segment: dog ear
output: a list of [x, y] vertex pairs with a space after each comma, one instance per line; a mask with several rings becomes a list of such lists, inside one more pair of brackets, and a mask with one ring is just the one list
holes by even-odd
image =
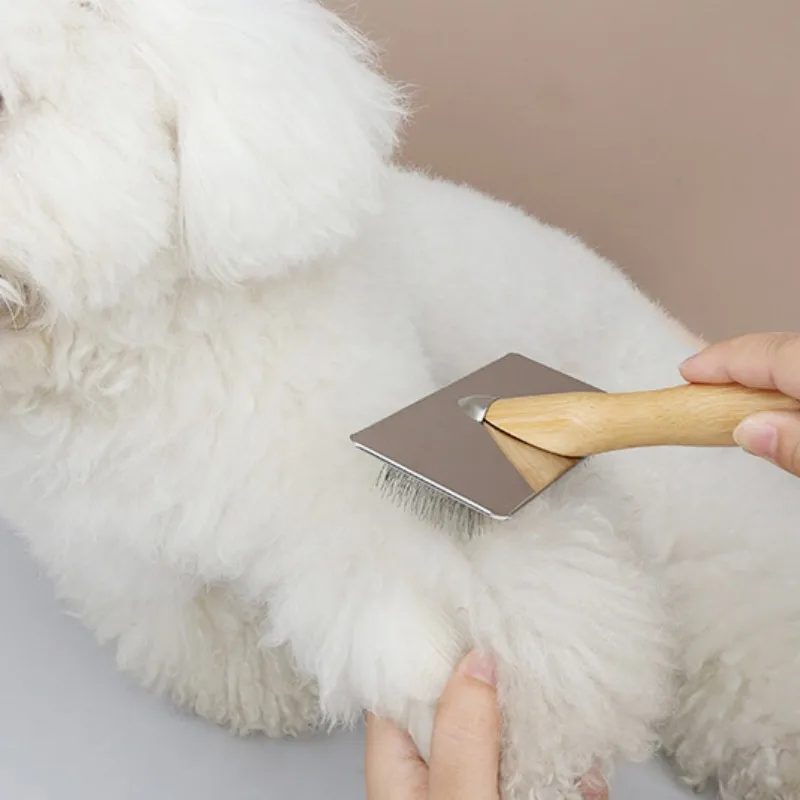
[[393, 150], [403, 107], [395, 90], [374, 68], [369, 47], [336, 16], [311, 0], [116, 0], [127, 6], [148, 47], [143, 50], [174, 104], [175, 137], [180, 176], [181, 233], [195, 273], [233, 283], [281, 275], [292, 266], [332, 252], [357, 233], [364, 215], [379, 208], [381, 179]]

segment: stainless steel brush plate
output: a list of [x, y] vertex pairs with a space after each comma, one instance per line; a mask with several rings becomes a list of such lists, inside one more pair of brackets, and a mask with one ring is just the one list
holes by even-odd
[[383, 489], [417, 506], [423, 503], [422, 513], [429, 517], [450, 517], [458, 507], [497, 520], [507, 520], [537, 495], [505, 456], [488, 432], [470, 413], [470, 404], [459, 402], [472, 396], [513, 397], [579, 391], [598, 391], [592, 387], [513, 352], [352, 436], [351, 440], [359, 448], [383, 461], [388, 467], [383, 476]]

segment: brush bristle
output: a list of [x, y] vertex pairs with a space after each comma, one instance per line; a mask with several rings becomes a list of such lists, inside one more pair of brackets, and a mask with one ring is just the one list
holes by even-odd
[[377, 482], [381, 494], [435, 526], [444, 529], [453, 529], [465, 538], [472, 538], [488, 526], [489, 518], [434, 487], [396, 467], [386, 464], [382, 469]]

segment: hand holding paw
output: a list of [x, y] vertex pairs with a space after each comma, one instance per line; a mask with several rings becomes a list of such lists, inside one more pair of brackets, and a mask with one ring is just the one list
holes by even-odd
[[[366, 771], [367, 795], [369, 800], [500, 800], [499, 775], [501, 748], [501, 716], [495, 688], [496, 678], [494, 663], [491, 659], [473, 652], [461, 663], [445, 689], [437, 712], [432, 741], [430, 764], [424, 762], [409, 736], [389, 721], [370, 716], [367, 728]], [[586, 779], [583, 790], [587, 800], [607, 800], [607, 789], [590, 788], [597, 784], [596, 780]]]

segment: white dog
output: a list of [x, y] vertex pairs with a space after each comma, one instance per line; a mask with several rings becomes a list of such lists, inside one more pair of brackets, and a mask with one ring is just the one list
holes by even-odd
[[678, 382], [677, 364], [698, 345], [609, 264], [566, 235], [482, 195], [390, 165], [403, 108], [390, 84], [374, 69], [367, 46], [312, 0], [0, 0], [0, 289], [6, 312], [0, 347], [0, 497], [3, 511], [99, 640], [114, 643], [119, 666], [181, 706], [240, 732], [300, 733], [323, 723], [347, 723], [369, 708], [402, 722], [426, 750], [434, 705], [455, 662], [473, 644], [497, 652], [506, 722], [506, 797], [573, 797], [575, 781], [596, 760], [607, 772], [617, 759], [642, 759], [661, 741], [674, 751], [689, 781], [718, 778], [727, 798], [800, 798], [800, 590], [800, 488], [790, 477], [735, 451], [635, 451], [590, 460], [511, 522], [467, 543], [395, 507], [374, 489], [377, 464], [351, 447], [348, 434], [513, 349], [609, 390], [656, 388]]

